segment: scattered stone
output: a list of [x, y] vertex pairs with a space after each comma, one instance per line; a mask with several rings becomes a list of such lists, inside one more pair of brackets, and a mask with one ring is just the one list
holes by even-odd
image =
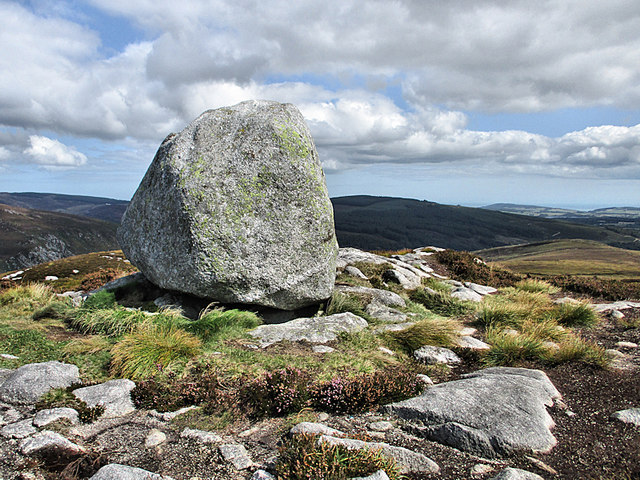
[[634, 424], [632, 425], [640, 426], [640, 408], [633, 408], [629, 409], [618, 411], [612, 414], [612, 418], [616, 419], [625, 423]]
[[374, 422], [370, 424], [369, 423], [369, 428], [374, 431], [382, 432], [386, 432], [391, 430], [394, 428], [392, 423], [387, 421], [381, 421], [377, 422]]
[[204, 444], [220, 443], [224, 440], [220, 436], [212, 432], [195, 429], [187, 428], [182, 431], [180, 436], [183, 438], [192, 439]]
[[239, 444], [225, 444], [219, 446], [219, 450], [224, 459], [231, 464], [238, 470], [244, 470], [253, 466], [253, 462], [249, 456], [244, 446]]
[[545, 407], [553, 405], [554, 399], [561, 397], [544, 372], [519, 368], [497, 367], [468, 374], [460, 380], [438, 384], [428, 389], [420, 396], [386, 406], [387, 411], [407, 420], [415, 419], [422, 422], [427, 426], [414, 428], [417, 432], [430, 439], [489, 458], [521, 450], [537, 452], [548, 452], [557, 442], [550, 430], [555, 425]]
[[373, 474], [366, 477], [355, 477], [350, 480], [389, 480], [389, 478], [387, 474], [384, 470], [379, 470], [374, 473]]
[[623, 313], [618, 310], [611, 310], [609, 314], [610, 317], [615, 320], [620, 320], [624, 318], [625, 316]]
[[15, 404], [33, 404], [37, 402], [39, 398], [53, 388], [65, 388], [79, 382], [79, 371], [77, 366], [54, 361], [38, 363], [28, 364], [20, 367], [11, 373], [0, 386], [0, 400]]
[[415, 359], [420, 362], [430, 365], [439, 363], [451, 365], [461, 363], [461, 359], [451, 350], [443, 347], [437, 347], [428, 345], [420, 348], [413, 353]]
[[453, 290], [450, 295], [452, 297], [463, 301], [480, 302], [482, 301], [483, 296], [479, 294], [475, 291], [469, 288], [462, 286], [464, 287], [458, 287]]
[[55, 432], [45, 430], [34, 435], [22, 441], [20, 445], [20, 449], [23, 455], [32, 456], [36, 455], [69, 458], [84, 454], [87, 451], [82, 447], [70, 441], [61, 435]]
[[167, 440], [166, 434], [161, 431], [157, 429], [152, 429], [147, 436], [145, 440], [145, 447], [152, 448], [160, 445]]
[[326, 421], [331, 417], [325, 412], [320, 412], [317, 417], [318, 421], [322, 422]]
[[464, 286], [474, 291], [480, 295], [484, 296], [490, 294], [496, 293], [498, 291], [497, 289], [493, 287], [480, 285], [476, 283], [468, 282], [464, 282]]
[[364, 280], [368, 280], [368, 277], [362, 273], [363, 272], [356, 267], [352, 266], [346, 266], [344, 270], [345, 273], [354, 277], [359, 278]]
[[94, 407], [99, 405], [105, 408], [103, 417], [107, 418], [124, 416], [136, 410], [131, 399], [130, 393], [135, 387], [135, 383], [127, 379], [116, 379], [97, 385], [82, 388], [74, 390], [73, 393], [76, 397], [85, 402], [90, 407]]
[[500, 472], [500, 473], [490, 480], [544, 480], [542, 476], [523, 470], [509, 467]]
[[427, 375], [423, 374], [418, 374], [417, 377], [418, 380], [427, 385], [434, 385], [434, 383], [432, 379]]
[[382, 332], [395, 332], [404, 330], [414, 325], [417, 322], [406, 322], [404, 323], [396, 323], [380, 325], [374, 329], [374, 333], [378, 334]]
[[9, 424], [4, 426], [0, 431], [0, 435], [9, 438], [15, 438], [20, 439], [25, 438], [37, 432], [37, 429], [33, 426], [31, 418]]
[[18, 360], [19, 358], [19, 357], [14, 355], [8, 354], [0, 354], [0, 358], [7, 360]]
[[168, 422], [179, 416], [192, 410], [198, 408], [197, 406], [193, 405], [192, 406], [184, 407], [178, 410], [171, 412], [163, 412], [161, 413], [154, 410], [149, 411], [149, 414], [154, 417]]
[[400, 447], [393, 446], [385, 443], [375, 442], [366, 442], [359, 440], [332, 437], [328, 435], [322, 435], [318, 438], [319, 443], [327, 443], [331, 445], [339, 445], [351, 450], [359, 450], [363, 449], [370, 450], [380, 450], [383, 455], [394, 459], [400, 468], [401, 473], [436, 473], [440, 471], [440, 467], [432, 460], [422, 454]]
[[259, 469], [255, 471], [251, 477], [251, 480], [277, 480], [275, 479], [277, 478], [265, 470]]
[[378, 350], [386, 355], [395, 356], [395, 352], [385, 347], [379, 347]]
[[361, 295], [370, 298], [372, 302], [376, 302], [391, 307], [406, 307], [406, 303], [404, 299], [397, 294], [391, 291], [359, 286], [336, 285], [335, 290], [341, 293], [348, 293]]
[[614, 349], [606, 349], [605, 352], [613, 361], [622, 360], [623, 360], [627, 357], [624, 353]]
[[337, 340], [339, 332], [356, 332], [368, 327], [368, 322], [362, 318], [350, 312], [343, 313], [322, 317], [302, 318], [281, 324], [262, 325], [249, 332], [250, 335], [259, 339], [263, 348], [275, 343], [283, 340], [294, 341], [300, 341], [305, 340], [311, 343], [326, 343]]
[[327, 353], [331, 353], [335, 351], [335, 349], [331, 347], [323, 345], [314, 345], [311, 350], [315, 353], [320, 353], [322, 354]]
[[206, 111], [178, 134], [171, 134], [164, 140], [122, 219], [118, 234], [119, 243], [128, 259], [141, 270], [150, 281], [161, 287], [227, 303], [253, 304], [290, 310], [321, 302], [330, 297], [334, 286], [338, 248], [335, 234], [332, 205], [327, 192], [324, 175], [311, 135], [302, 115], [294, 105], [253, 99], [234, 106]]
[[491, 346], [480, 340], [470, 336], [462, 336], [456, 340], [459, 347], [474, 350], [490, 350]]
[[409, 290], [413, 290], [421, 286], [421, 276], [416, 275], [415, 273], [409, 270], [396, 267], [384, 272], [382, 276], [383, 281], [387, 282], [396, 283], [405, 289]]
[[620, 341], [616, 343], [616, 347], [621, 348], [626, 348], [633, 349], [638, 348], [638, 344], [634, 343], [635, 342]]
[[301, 422], [293, 427], [289, 432], [290, 435], [304, 434], [311, 435], [326, 435], [336, 437], [341, 437], [345, 435], [344, 433], [340, 431], [324, 425], [318, 423], [308, 422]]
[[460, 336], [472, 336], [477, 333], [477, 329], [472, 327], [465, 327], [461, 329], [459, 333]]
[[464, 287], [463, 283], [455, 280], [448, 279], [443, 282], [453, 286], [454, 287]]
[[389, 260], [385, 257], [360, 250], [355, 248], [348, 247], [339, 249], [338, 258], [340, 261], [344, 263], [345, 269], [347, 265], [352, 265], [356, 263], [370, 263], [378, 265], [381, 264], [390, 264]]
[[7, 424], [14, 423], [20, 420], [22, 416], [19, 411], [12, 408], [9, 408], [4, 411], [0, 413], [0, 426], [3, 426]]
[[49, 424], [62, 419], [66, 419], [72, 424], [77, 424], [79, 420], [77, 411], [71, 408], [63, 407], [58, 408], [45, 409], [38, 412], [33, 419], [33, 425], [40, 428], [49, 425]]
[[552, 475], [558, 475], [558, 472], [553, 468], [541, 460], [537, 458], [530, 456], [525, 456], [526, 459], [533, 465], [539, 469]]
[[88, 480], [174, 480], [170, 477], [157, 474], [138, 468], [117, 464], [110, 464], [101, 468]]
[[367, 305], [365, 309], [366, 313], [372, 317], [380, 321], [390, 323], [402, 323], [407, 321], [408, 315], [394, 308], [387, 306], [376, 301], [373, 301]]
[[565, 297], [557, 299], [552, 303], [557, 304], [576, 304], [580, 303], [579, 301], [570, 297]]
[[57, 276], [49, 275], [47, 277], [46, 275], [44, 281], [57, 281], [59, 278]]
[[471, 468], [470, 473], [473, 476], [482, 476], [489, 473], [493, 471], [495, 469], [491, 466], [486, 464], [476, 464]]

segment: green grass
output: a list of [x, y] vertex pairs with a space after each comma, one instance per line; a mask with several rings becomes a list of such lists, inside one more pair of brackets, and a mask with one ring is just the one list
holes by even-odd
[[78, 309], [69, 316], [66, 321], [71, 328], [81, 333], [88, 334], [98, 334], [109, 336], [117, 337], [134, 331], [138, 325], [148, 320], [151, 316], [143, 311], [135, 310], [127, 310], [122, 307], [116, 307], [114, 308], [104, 308], [92, 310], [82, 309]]
[[556, 306], [553, 310], [552, 314], [560, 325], [569, 327], [580, 326], [594, 326], [598, 321], [598, 317], [596, 313], [588, 304], [584, 303], [573, 304], [571, 303], [565, 303]]
[[476, 308], [474, 302], [462, 301], [450, 296], [449, 292], [439, 291], [432, 293], [424, 289], [418, 289], [410, 292], [410, 299], [425, 306], [429, 310], [440, 315], [452, 317], [457, 316], [462, 316], [474, 311]]
[[559, 292], [561, 290], [559, 288], [549, 283], [539, 279], [529, 278], [520, 281], [514, 285], [515, 288], [522, 291], [533, 293], [539, 293], [554, 294]]
[[348, 312], [353, 313], [367, 320], [375, 323], [377, 320], [368, 315], [365, 310], [366, 301], [360, 296], [356, 294], [350, 294], [334, 291], [327, 305], [325, 315], [331, 315]]
[[484, 355], [483, 362], [488, 366], [496, 366], [500, 365], [509, 366], [515, 366], [526, 360], [539, 360], [546, 357], [549, 352], [549, 348], [545, 346], [542, 340], [530, 334], [522, 334], [513, 335], [497, 328], [489, 327], [485, 333], [486, 341], [491, 345], [491, 349]]
[[429, 319], [424, 319], [403, 330], [395, 332], [388, 332], [386, 335], [389, 340], [389, 344], [396, 349], [403, 351], [409, 355], [412, 355], [414, 351], [425, 345], [429, 345], [446, 347], [455, 345], [454, 340], [458, 337], [460, 329], [460, 324], [451, 319], [439, 317], [434, 317]]

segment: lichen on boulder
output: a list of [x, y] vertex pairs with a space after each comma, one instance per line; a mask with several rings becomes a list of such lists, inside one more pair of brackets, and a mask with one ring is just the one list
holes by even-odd
[[267, 101], [247, 101], [237, 105], [205, 112], [178, 134], [169, 135], [163, 142], [124, 215], [118, 237], [125, 254], [151, 282], [161, 287], [227, 303], [252, 304], [291, 310], [328, 299], [333, 288], [337, 250], [332, 206], [328, 196], [324, 176], [312, 138], [302, 116], [294, 105]]

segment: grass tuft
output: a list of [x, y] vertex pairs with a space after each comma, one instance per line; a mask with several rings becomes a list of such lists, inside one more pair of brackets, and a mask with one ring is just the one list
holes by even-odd
[[469, 313], [475, 310], [476, 306], [472, 302], [462, 301], [450, 296], [447, 292], [441, 291], [436, 291], [436, 293], [432, 293], [424, 289], [418, 289], [410, 292], [410, 299], [423, 305], [429, 310], [440, 315], [449, 316], [461, 316]]
[[518, 290], [534, 293], [539, 293], [554, 294], [559, 292], [560, 288], [542, 280], [531, 278], [527, 278], [529, 279], [524, 279], [515, 284], [514, 287]]
[[460, 324], [454, 320], [440, 317], [433, 317], [424, 319], [403, 330], [395, 332], [388, 332], [386, 335], [391, 346], [401, 350], [410, 355], [416, 350], [425, 345], [442, 346], [453, 346], [460, 330]]
[[589, 327], [595, 325], [598, 321], [598, 316], [594, 310], [588, 304], [584, 303], [573, 304], [569, 303], [565, 303], [556, 306], [552, 312], [558, 323], [561, 325], [569, 327], [578, 326], [584, 326]]
[[486, 331], [486, 341], [491, 345], [491, 349], [484, 355], [483, 362], [488, 366], [514, 366], [528, 360], [539, 360], [548, 356], [549, 348], [545, 346], [543, 341], [530, 334], [524, 334], [512, 335], [497, 328], [493, 327], [489, 327]]

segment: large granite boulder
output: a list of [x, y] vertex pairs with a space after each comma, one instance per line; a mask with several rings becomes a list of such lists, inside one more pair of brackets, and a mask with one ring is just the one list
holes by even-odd
[[234, 106], [207, 111], [178, 134], [169, 135], [163, 142], [124, 215], [118, 234], [119, 241], [126, 255], [152, 282], [161, 287], [227, 303], [253, 304], [291, 310], [328, 299], [333, 288], [338, 247], [335, 235], [332, 206], [328, 196], [324, 176], [312, 138], [301, 114], [293, 105], [266, 101], [247, 101]]

